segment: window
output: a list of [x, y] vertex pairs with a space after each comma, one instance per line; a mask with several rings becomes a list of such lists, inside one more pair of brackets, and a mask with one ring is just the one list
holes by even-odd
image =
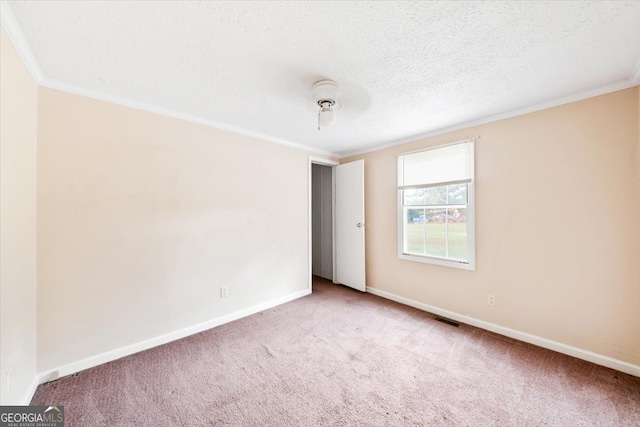
[[398, 182], [399, 258], [471, 270], [475, 270], [474, 217], [474, 142], [471, 140], [398, 156]]

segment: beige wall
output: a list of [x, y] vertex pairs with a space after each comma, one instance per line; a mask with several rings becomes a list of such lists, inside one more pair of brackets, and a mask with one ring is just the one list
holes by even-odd
[[37, 86], [22, 62], [5, 32], [2, 28], [0, 34], [0, 376], [0, 405], [25, 404], [30, 395], [36, 372], [36, 148], [37, 122]]
[[[640, 364], [640, 212], [638, 108], [638, 87], [467, 129], [351, 158], [344, 161], [364, 158], [366, 163], [367, 271], [368, 286], [437, 307], [635, 364]], [[397, 259], [396, 229], [396, 157], [399, 153], [470, 138], [476, 138], [476, 272], [471, 272]], [[487, 294], [496, 295], [496, 307], [487, 306]]]
[[[194, 325], [309, 288], [307, 155], [304, 151], [129, 108], [40, 87], [39, 98], [38, 195], [38, 370], [43, 372], [65, 364]], [[220, 299], [220, 286], [228, 286], [230, 297]]]

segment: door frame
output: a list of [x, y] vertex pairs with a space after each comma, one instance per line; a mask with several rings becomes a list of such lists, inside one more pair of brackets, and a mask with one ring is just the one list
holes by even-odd
[[308, 158], [308, 256], [308, 275], [309, 277], [308, 288], [311, 293], [312, 289], [312, 279], [313, 275], [312, 270], [312, 248], [312, 193], [313, 189], [312, 184], [312, 165], [315, 164], [332, 167], [332, 251], [333, 265], [332, 280], [335, 284], [336, 265], [335, 252], [335, 167], [339, 165], [340, 162], [320, 157], [310, 156]]

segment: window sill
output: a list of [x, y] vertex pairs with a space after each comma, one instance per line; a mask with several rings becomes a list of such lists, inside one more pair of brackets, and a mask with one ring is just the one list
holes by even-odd
[[402, 253], [398, 254], [398, 258], [403, 260], [423, 263], [447, 267], [465, 270], [470, 271], [475, 271], [475, 264], [471, 261], [467, 263], [463, 262], [444, 259], [432, 257], [424, 256], [413, 255]]

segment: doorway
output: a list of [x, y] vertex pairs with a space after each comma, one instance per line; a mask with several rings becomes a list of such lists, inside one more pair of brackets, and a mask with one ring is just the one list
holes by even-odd
[[308, 179], [309, 281], [309, 290], [312, 291], [312, 279], [314, 275], [365, 292], [366, 288], [365, 275], [365, 247], [364, 194], [364, 160], [358, 160], [344, 164], [316, 157], [309, 157]]
[[312, 275], [333, 281], [334, 277], [334, 232], [333, 227], [334, 209], [333, 205], [334, 195], [334, 182], [333, 169], [331, 166], [319, 164], [312, 164], [312, 180], [311, 224], [312, 232]]
[[335, 168], [339, 163], [331, 160], [309, 156], [309, 266], [310, 270], [309, 279], [309, 290], [312, 290], [312, 281], [314, 275], [334, 282], [335, 272], [335, 254], [334, 250], [335, 234], [334, 228], [335, 202], [334, 192], [335, 188]]

